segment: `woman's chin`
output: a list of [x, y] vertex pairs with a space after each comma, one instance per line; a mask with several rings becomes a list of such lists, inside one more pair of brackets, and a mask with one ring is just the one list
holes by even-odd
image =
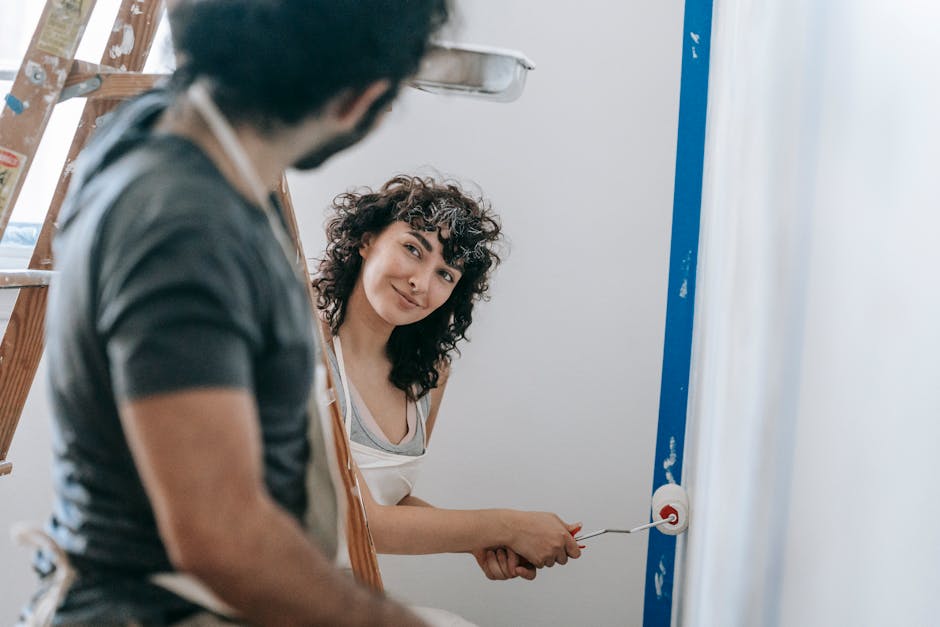
[[376, 312], [381, 319], [392, 327], [404, 326], [415, 322], [414, 316], [410, 316], [405, 312], [400, 311], [397, 307], [387, 307]]

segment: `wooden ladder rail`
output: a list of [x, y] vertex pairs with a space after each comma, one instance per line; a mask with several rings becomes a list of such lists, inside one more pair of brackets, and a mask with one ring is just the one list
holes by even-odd
[[[376, 591], [383, 591], [383, 585], [376, 552], [356, 475], [353, 469], [347, 433], [338, 405], [336, 390], [328, 361], [326, 341], [322, 325], [316, 324], [317, 341], [321, 344], [321, 353], [326, 380], [325, 385], [327, 393], [333, 402], [328, 403], [334, 445], [339, 474], [342, 480], [343, 493], [346, 503], [346, 537], [351, 566], [356, 580]], [[277, 192], [289, 234], [302, 260], [306, 260], [286, 177], [282, 176], [281, 183]], [[317, 316], [316, 298], [311, 282], [307, 281], [307, 291], [313, 315]]]
[[[95, 5], [95, 0], [47, 0], [43, 13], [0, 117], [0, 149], [23, 156], [13, 184], [0, 207], [0, 236], [4, 230], [54, 107], [61, 98], [73, 65], [76, 50]], [[43, 351], [44, 319], [48, 291], [42, 287], [20, 290], [0, 346], [0, 475], [9, 473], [13, 467], [6, 457]], [[123, 0], [101, 59], [100, 66], [131, 72], [141, 72], [149, 54], [164, 7], [164, 0]], [[93, 99], [86, 103], [28, 267], [32, 271], [52, 271], [51, 243], [57, 217], [69, 183], [73, 163], [96, 126], [98, 119], [119, 104], [119, 100]], [[135, 42], [128, 51], [124, 46], [125, 33], [129, 28]]]

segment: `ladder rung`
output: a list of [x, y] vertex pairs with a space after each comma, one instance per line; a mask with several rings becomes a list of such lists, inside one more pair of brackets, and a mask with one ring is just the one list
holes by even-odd
[[[74, 60], [58, 102], [73, 98], [86, 96], [90, 99], [122, 99], [129, 98], [153, 88], [159, 83], [169, 78], [170, 74], [148, 74], [123, 71], [80, 60]], [[18, 73], [18, 69], [0, 68], [0, 81], [14, 81]]]
[[75, 60], [72, 65], [60, 98], [60, 102], [75, 97], [87, 96], [91, 99], [120, 99], [129, 98], [148, 90], [160, 82], [169, 78], [169, 74], [147, 74], [132, 72], [127, 72], [88, 62]]
[[46, 270], [0, 270], [0, 289], [9, 289], [33, 287], [44, 287], [48, 286], [55, 272]]

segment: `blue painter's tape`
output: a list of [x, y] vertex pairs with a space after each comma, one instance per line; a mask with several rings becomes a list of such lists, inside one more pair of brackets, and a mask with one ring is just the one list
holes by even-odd
[[[676, 169], [662, 377], [653, 484], [653, 491], [663, 484], [681, 481], [691, 359], [692, 335], [701, 206], [713, 0], [686, 0], [685, 5]], [[671, 624], [675, 568], [676, 538], [651, 531], [648, 541], [643, 627], [667, 627]]]
[[17, 115], [22, 114], [26, 107], [23, 102], [12, 94], [7, 93], [4, 98], [6, 105]]

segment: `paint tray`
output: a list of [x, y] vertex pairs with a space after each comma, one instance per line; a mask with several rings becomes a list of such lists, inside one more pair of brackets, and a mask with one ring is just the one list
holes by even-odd
[[437, 42], [432, 45], [419, 70], [409, 83], [412, 87], [432, 93], [465, 95], [500, 102], [511, 102], [520, 96], [524, 87], [527, 73], [535, 68], [535, 64], [520, 52], [477, 45]]

